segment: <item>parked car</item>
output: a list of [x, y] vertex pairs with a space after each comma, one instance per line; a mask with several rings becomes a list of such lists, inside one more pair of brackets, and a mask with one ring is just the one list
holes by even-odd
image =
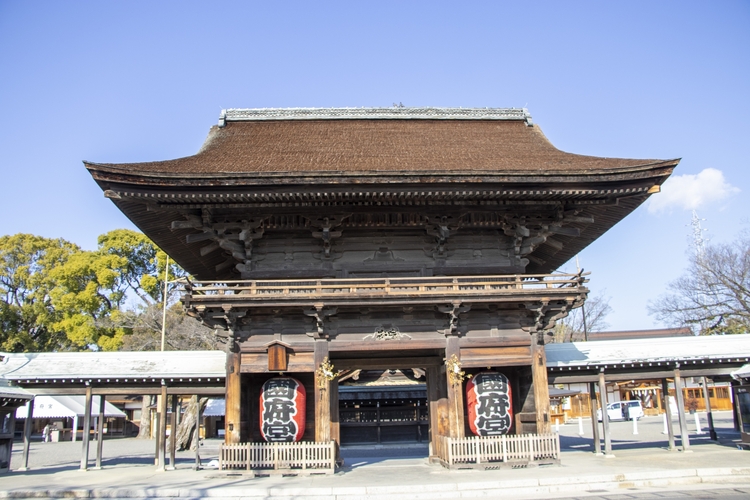
[[[639, 419], [644, 416], [643, 409], [640, 400], [635, 400], [631, 401], [623, 401], [611, 403], [607, 405], [607, 413], [609, 421], [616, 420], [626, 420]], [[600, 408], [597, 412], [597, 417], [598, 421], [602, 421], [602, 411]]]

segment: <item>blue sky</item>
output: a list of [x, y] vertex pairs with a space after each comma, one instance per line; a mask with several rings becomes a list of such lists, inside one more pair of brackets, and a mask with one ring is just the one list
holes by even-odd
[[[86, 248], [94, 248], [99, 234], [131, 223], [105, 198], [80, 161], [119, 162], [162, 160], [195, 154], [223, 107], [261, 107], [408, 106], [527, 107], [552, 143], [564, 151], [598, 156], [684, 159], [654, 205], [642, 207], [579, 255], [582, 267], [592, 272], [590, 288], [611, 298], [612, 314], [607, 318], [613, 330], [660, 327], [645, 309], [686, 266], [691, 209], [697, 209], [711, 242], [728, 242], [750, 224], [750, 139], [750, 1], [509, 2], [370, 2], [18, 1], [0, 0], [0, 166], [3, 189], [0, 198], [0, 234], [29, 233], [69, 239]], [[575, 271], [574, 262], [562, 269]]]

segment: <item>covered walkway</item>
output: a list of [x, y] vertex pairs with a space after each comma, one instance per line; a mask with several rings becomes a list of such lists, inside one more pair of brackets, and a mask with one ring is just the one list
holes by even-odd
[[[684, 452], [690, 450], [682, 388], [685, 377], [710, 378], [735, 382], [730, 374], [750, 361], [750, 335], [722, 336], [683, 337], [629, 340], [598, 341], [552, 344], [546, 345], [548, 378], [550, 384], [588, 383], [591, 402], [591, 414], [595, 453], [601, 453], [601, 445], [597, 420], [597, 386], [602, 407], [607, 407], [606, 382], [616, 382], [636, 380], [661, 380], [663, 403], [667, 421], [671, 422], [671, 409], [667, 400], [669, 379], [673, 380], [677, 402], [681, 447]], [[611, 435], [608, 418], [601, 421], [605, 455], [612, 455]], [[672, 426], [668, 424], [669, 450], [676, 449]], [[715, 438], [710, 403], [707, 407], [709, 428], [712, 438]]]
[[[223, 396], [225, 392], [225, 353], [221, 351], [173, 351], [169, 352], [110, 352], [1, 354], [0, 377], [38, 396], [84, 396], [83, 429], [91, 429], [91, 420], [94, 413], [94, 398], [98, 399], [97, 416], [97, 435], [102, 435], [107, 395], [159, 395], [156, 466], [163, 471], [166, 467], [167, 408], [169, 396]], [[33, 417], [36, 404], [28, 405], [25, 417], [23, 465], [19, 470], [27, 470]], [[83, 432], [80, 470], [89, 469], [89, 432]], [[96, 467], [101, 468], [103, 439], [97, 440]], [[177, 428], [177, 398], [172, 398], [172, 427]], [[175, 462], [174, 440], [170, 450], [170, 468]], [[198, 451], [195, 465], [199, 464]], [[196, 425], [196, 439], [199, 432]]]

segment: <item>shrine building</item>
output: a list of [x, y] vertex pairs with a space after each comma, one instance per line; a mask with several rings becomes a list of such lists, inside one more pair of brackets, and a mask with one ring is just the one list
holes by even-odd
[[226, 409], [226, 443], [274, 441], [341, 442], [341, 415], [347, 414], [347, 424], [366, 426], [374, 405], [367, 389], [339, 393], [339, 381], [361, 370], [399, 371], [426, 384], [422, 403], [415, 387], [401, 388], [401, 406], [419, 406], [403, 420], [418, 419], [415, 431], [430, 442], [430, 455], [439, 456], [442, 439], [478, 435], [550, 434], [550, 413], [544, 338], [555, 322], [583, 304], [588, 292], [585, 274], [566, 275], [554, 272], [656, 192], [680, 160], [602, 158], [567, 153], [554, 148], [525, 109], [393, 108], [287, 109], [231, 109], [223, 111], [198, 154], [173, 160], [128, 164], [84, 163], [106, 195], [132, 222], [193, 276], [182, 301], [189, 315], [215, 329], [227, 342]]

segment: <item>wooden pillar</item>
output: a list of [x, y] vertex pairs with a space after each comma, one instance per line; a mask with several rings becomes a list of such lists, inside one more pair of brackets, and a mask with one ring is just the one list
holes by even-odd
[[443, 435], [447, 435], [447, 429], [441, 428], [440, 410], [440, 403], [441, 399], [445, 400], [446, 396], [446, 383], [445, 376], [441, 376], [440, 367], [434, 366], [426, 368], [426, 379], [428, 406], [429, 426], [429, 434], [430, 438], [429, 449], [429, 453], [430, 461], [434, 461], [438, 457], [439, 436]]
[[241, 354], [238, 347], [234, 347], [227, 352], [226, 373], [226, 391], [225, 432], [225, 444], [236, 444], [241, 442], [241, 397], [242, 393], [241, 380]]
[[88, 382], [86, 386], [83, 430], [82, 441], [82, 456], [80, 466], [80, 470], [84, 471], [88, 470], [89, 448], [91, 422], [92, 402], [92, 388]]
[[193, 469], [196, 470], [201, 470], [200, 447], [200, 430], [202, 418], [201, 404], [200, 400], [200, 396], [196, 395], [197, 404], [196, 423], [194, 434], [195, 454], [195, 461]]
[[601, 369], [599, 373], [598, 381], [602, 410], [602, 424], [605, 447], [605, 455], [613, 457], [607, 407], [608, 403], [604, 371]]
[[544, 345], [539, 344], [532, 340], [532, 347], [533, 351], [532, 362], [532, 376], [536, 414], [537, 434], [548, 434], [551, 432], [549, 392], [546, 365], [546, 355]]
[[600, 455], [602, 454], [597, 417], [597, 411], [596, 384], [592, 382], [589, 385], [590, 409], [592, 424], [592, 430], [594, 449], [595, 455]]
[[101, 469], [103, 446], [103, 433], [105, 413], [104, 414], [105, 402], [106, 400], [105, 395], [100, 395], [99, 402], [99, 409], [97, 423], [97, 442], [96, 469]]
[[159, 402], [159, 419], [158, 440], [159, 444], [158, 453], [158, 465], [157, 470], [163, 471], [166, 470], [166, 438], [167, 416], [167, 387], [165, 381], [162, 379], [161, 394]]
[[[460, 382], [452, 385], [448, 372], [446, 372], [446, 378], [448, 401], [448, 436], [455, 439], [463, 438], [465, 434], [464, 429], [465, 424], [464, 419], [464, 399], [463, 390], [464, 384]], [[459, 339], [456, 337], [448, 337], [446, 345], [446, 359], [450, 359], [454, 354], [460, 362], [460, 356]]]
[[29, 471], [28, 464], [31, 436], [33, 424], [33, 412], [35, 400], [31, 399], [28, 403], [27, 415], [24, 424], [24, 430], [23, 439], [24, 443], [23, 456], [23, 466], [17, 470], [21, 471]]
[[324, 339], [316, 339], [314, 345], [314, 365], [316, 370], [315, 377], [315, 396], [314, 400], [315, 408], [315, 442], [329, 442], [331, 439], [331, 414], [330, 381], [318, 374], [317, 369], [328, 355], [328, 342]]
[[741, 385], [739, 381], [731, 380], [730, 383], [731, 387], [730, 387], [732, 399], [733, 426], [735, 431], [742, 432], [744, 431], [742, 420], [740, 405], [738, 399], [738, 395], [737, 388]]
[[340, 435], [339, 412], [339, 384], [337, 378], [329, 384], [330, 394], [330, 418], [331, 422], [330, 427], [330, 438], [337, 443], [337, 449], [340, 445]]
[[672, 423], [671, 406], [670, 408], [669, 401], [668, 381], [666, 378], [661, 380], [662, 389], [663, 397], [663, 404], [665, 412], [665, 416], [667, 421], [668, 439], [669, 451], [673, 451], [676, 449], [675, 444], [675, 438]]
[[171, 410], [172, 410], [170, 424], [171, 429], [169, 443], [170, 441], [170, 464], [167, 470], [175, 470], [176, 448], [176, 439], [178, 423], [177, 424], [178, 404], [178, 395], [172, 395], [172, 399]]
[[691, 451], [687, 428], [684, 403], [683, 386], [680, 373], [679, 362], [674, 369], [674, 381], [677, 404], [681, 438], [682, 451], [684, 452]]
[[709, 432], [709, 436], [711, 440], [715, 441], [718, 439], [717, 434], [715, 430], [712, 413], [709, 390], [707, 384], [707, 380], [705, 376], [702, 377], [703, 393], [705, 402]]

